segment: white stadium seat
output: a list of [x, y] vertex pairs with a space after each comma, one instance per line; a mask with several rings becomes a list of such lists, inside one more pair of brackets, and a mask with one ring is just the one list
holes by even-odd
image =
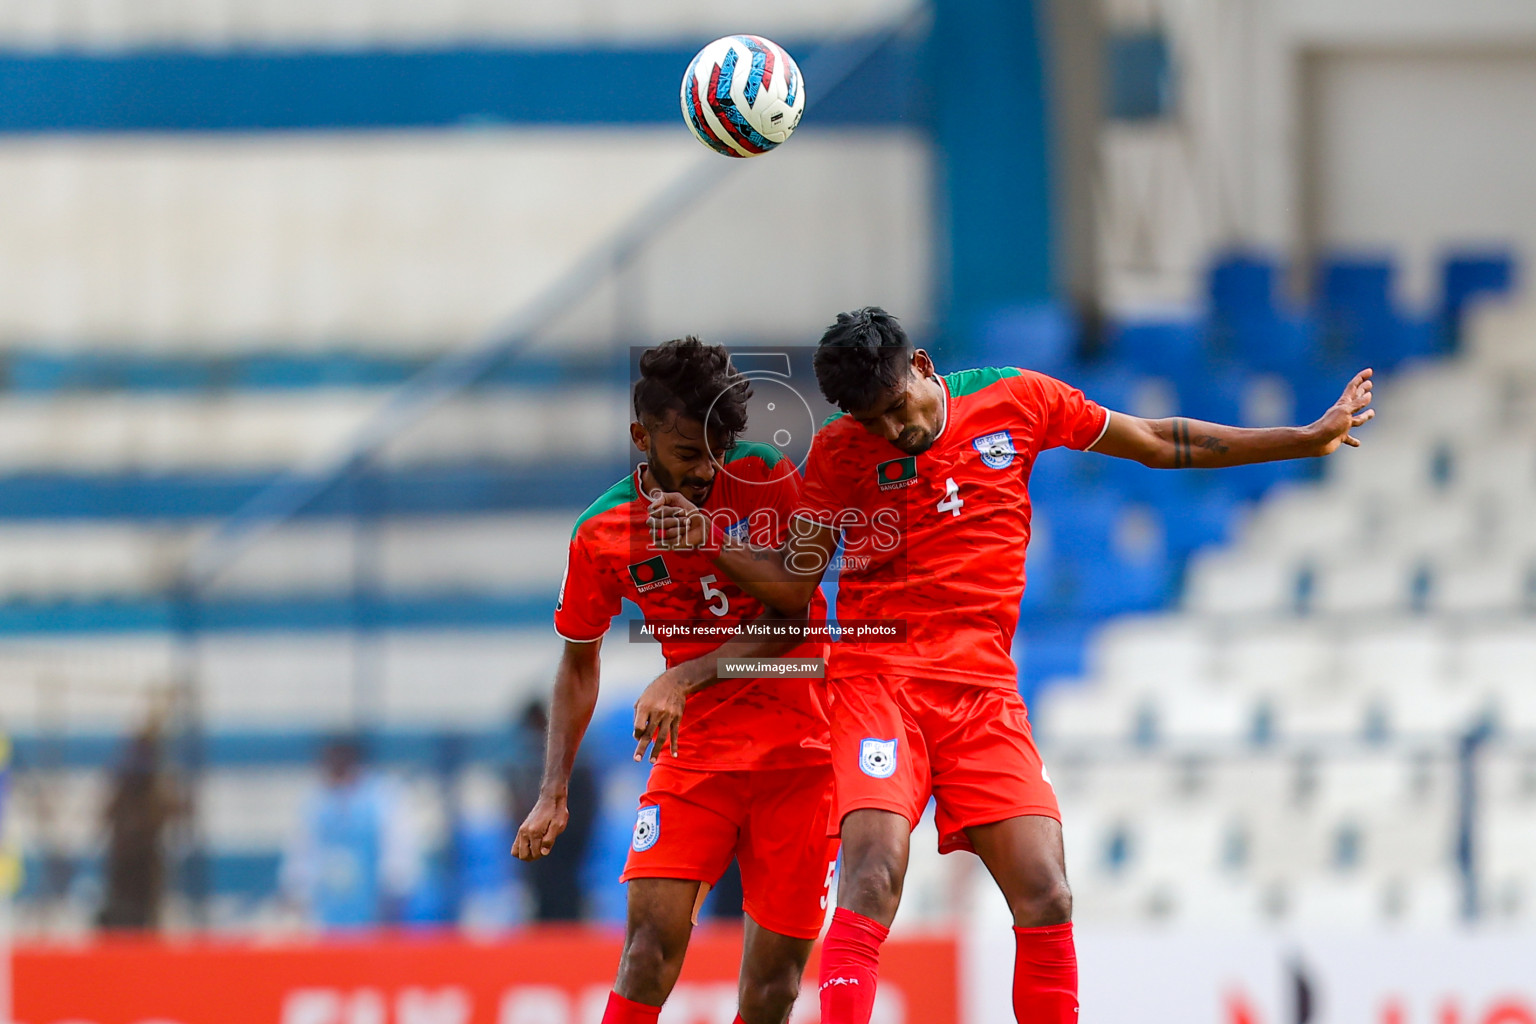
[[1446, 680], [1450, 669], [1451, 643], [1445, 629], [1437, 622], [1410, 619], [1384, 625], [1357, 627], [1339, 632], [1337, 670], [1341, 678], [1356, 686], [1378, 689], [1402, 686], [1439, 684]]
[[1328, 624], [1316, 619], [1289, 619], [1233, 629], [1226, 639], [1218, 657], [1218, 675], [1224, 682], [1252, 693], [1264, 694], [1301, 685], [1323, 685], [1336, 675], [1336, 651], [1332, 641], [1332, 631]]
[[1265, 556], [1257, 557], [1240, 552], [1213, 550], [1198, 553], [1191, 560], [1189, 576], [1183, 599], [1183, 607], [1186, 612], [1216, 616], [1267, 615], [1283, 614], [1295, 609], [1300, 566], [1294, 563]]
[[1211, 653], [1213, 638], [1209, 629], [1204, 623], [1180, 616], [1143, 616], [1121, 619], [1108, 626], [1098, 635], [1089, 656], [1090, 671], [1104, 686], [1137, 688], [1166, 686], [1175, 687], [1193, 685], [1207, 681], [1212, 675]]
[[1458, 615], [1473, 615], [1491, 613], [1514, 614], [1526, 609], [1532, 602], [1532, 576], [1536, 569], [1536, 560], [1507, 550], [1499, 554], [1474, 557], [1446, 556], [1438, 559], [1432, 573], [1428, 604], [1434, 611]]
[[1367, 615], [1375, 613], [1401, 613], [1411, 610], [1414, 600], [1415, 582], [1422, 568], [1415, 559], [1390, 556], [1342, 558], [1312, 565], [1313, 583], [1309, 609], [1315, 615]]

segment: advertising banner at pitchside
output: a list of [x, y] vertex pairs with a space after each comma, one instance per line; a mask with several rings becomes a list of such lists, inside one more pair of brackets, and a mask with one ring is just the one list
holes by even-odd
[[[1077, 935], [1080, 964], [1081, 1021], [1090, 1024], [1536, 1024], [1536, 930], [1353, 932], [1345, 930], [1291, 934], [1207, 931], [1106, 932], [1084, 927]], [[1012, 1021], [1009, 984], [1013, 955], [1012, 943], [997, 942], [997, 928], [980, 929], [962, 941], [968, 1023]]]
[[[562, 927], [521, 932], [514, 938], [479, 941], [456, 936], [394, 936], [273, 945], [246, 942], [117, 940], [53, 947], [23, 947], [16, 950], [14, 973], [15, 1020], [20, 1024], [599, 1024], [619, 959], [621, 935], [610, 931]], [[893, 938], [882, 950], [882, 986], [873, 1024], [958, 1024], [956, 942], [940, 937]], [[736, 982], [743, 938], [739, 928], [706, 928], [695, 933], [682, 976], [660, 1018], [661, 1024], [731, 1024], [737, 1009]], [[791, 1024], [818, 1024], [814, 958]]]

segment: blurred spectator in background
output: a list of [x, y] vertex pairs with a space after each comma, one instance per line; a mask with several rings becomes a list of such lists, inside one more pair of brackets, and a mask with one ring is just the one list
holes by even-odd
[[108, 929], [149, 929], [158, 928], [165, 884], [165, 836], [169, 827], [185, 810], [185, 802], [163, 761], [162, 715], [156, 712], [131, 741], [114, 776], [104, 813], [107, 841], [104, 900], [96, 918], [99, 926]]
[[508, 854], [516, 834], [508, 817], [509, 802], [502, 780], [486, 769], [472, 766], [458, 780], [454, 848], [458, 859], [459, 924], [467, 930], [486, 932], [504, 929], [518, 923], [525, 914], [514, 880], [514, 868], [521, 866]]
[[281, 880], [285, 894], [305, 911], [314, 924], [325, 930], [352, 929], [399, 921], [405, 901], [420, 872], [418, 844], [402, 794], [394, 783], [364, 770], [360, 745], [355, 740], [339, 739], [328, 744], [322, 756], [323, 777], [320, 786], [305, 801], [299, 827], [282, 865]]
[[[600, 798], [598, 784], [591, 766], [579, 756], [569, 780], [568, 805], [571, 820], [552, 852], [527, 866], [527, 874], [534, 898], [534, 919], [541, 922], [580, 920], [583, 914], [580, 872], [593, 832]], [[537, 803], [545, 753], [548, 718], [544, 703], [536, 701], [529, 704], [514, 725], [513, 748], [509, 782], [512, 801], [510, 820], [520, 823]]]

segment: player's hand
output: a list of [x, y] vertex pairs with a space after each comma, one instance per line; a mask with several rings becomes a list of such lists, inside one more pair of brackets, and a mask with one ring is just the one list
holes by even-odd
[[705, 543], [708, 533], [708, 518], [683, 496], [674, 492], [662, 492], [652, 500], [648, 515], [648, 525], [654, 546], [661, 549], [688, 549], [698, 547]]
[[1349, 432], [1374, 418], [1375, 410], [1371, 408], [1373, 370], [1368, 368], [1359, 372], [1346, 387], [1338, 400], [1311, 428], [1316, 435], [1319, 446], [1318, 455], [1328, 455], [1335, 451], [1341, 444], [1359, 448], [1360, 442]]
[[644, 759], [647, 747], [651, 747], [650, 760], [653, 765], [659, 758], [663, 741], [674, 758], [678, 752], [678, 735], [684, 711], [688, 687], [675, 671], [669, 670], [656, 678], [645, 690], [635, 704], [634, 734], [637, 742], [634, 758], [638, 762]]
[[557, 838], [568, 827], [569, 815], [565, 797], [541, 796], [520, 826], [511, 853], [522, 861], [534, 861], [550, 853]]

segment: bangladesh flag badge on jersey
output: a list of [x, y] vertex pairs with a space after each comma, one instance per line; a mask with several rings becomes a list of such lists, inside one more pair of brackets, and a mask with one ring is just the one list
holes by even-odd
[[907, 486], [917, 477], [916, 456], [910, 456], [877, 464], [876, 471], [877, 482], [880, 490], [889, 490]]
[[670, 583], [671, 577], [663, 557], [659, 555], [645, 561], [629, 565], [628, 570], [638, 592], [643, 593]]

